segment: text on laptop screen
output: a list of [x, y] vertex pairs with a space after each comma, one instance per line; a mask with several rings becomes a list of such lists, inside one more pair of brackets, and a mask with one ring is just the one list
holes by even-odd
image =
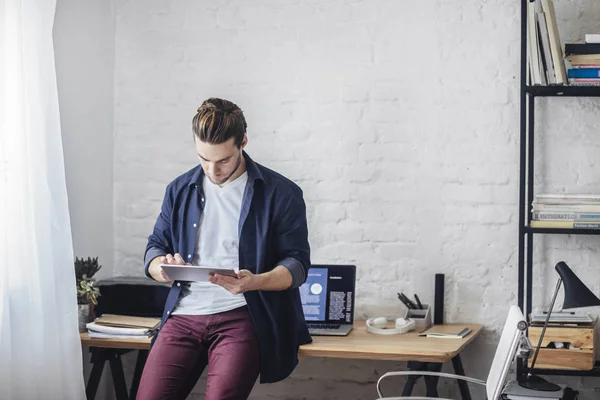
[[300, 292], [303, 310], [306, 321], [321, 321], [328, 322], [347, 323], [351, 324], [353, 321], [353, 309], [355, 272], [353, 268], [336, 266], [328, 267], [313, 267], [309, 269], [306, 281], [300, 288]]

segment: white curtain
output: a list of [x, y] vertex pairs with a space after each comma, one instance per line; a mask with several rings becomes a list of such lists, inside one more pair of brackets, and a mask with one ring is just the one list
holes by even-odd
[[0, 0], [0, 400], [20, 399], [80, 400], [85, 398], [82, 370], [82, 356], [78, 333], [76, 294], [72, 244], [64, 168], [52, 35], [56, 0]]

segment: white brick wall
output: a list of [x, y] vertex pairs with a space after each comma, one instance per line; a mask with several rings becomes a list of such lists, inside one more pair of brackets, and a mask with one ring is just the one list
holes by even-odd
[[[288, 0], [218, 1], [116, 0], [114, 207], [116, 273], [141, 275], [144, 246], [158, 212], [166, 183], [196, 163], [189, 123], [202, 99], [213, 96], [231, 99], [244, 109], [249, 126], [249, 153], [260, 162], [295, 180], [305, 191], [314, 261], [358, 264], [357, 315], [401, 314], [395, 292], [420, 293], [425, 302], [432, 302], [434, 273], [445, 272], [447, 320], [486, 323], [484, 336], [466, 351], [464, 359], [466, 374], [485, 379], [508, 304], [516, 303], [517, 257], [518, 146], [519, 0], [455, 1], [356, 0], [308, 1]], [[537, 115], [546, 138], [537, 141], [539, 190], [600, 191], [595, 170], [600, 146], [598, 100], [555, 99], [541, 102]], [[279, 384], [256, 386], [253, 398], [302, 399], [374, 399], [376, 380], [385, 371], [402, 367], [403, 363], [305, 359], [291, 378]], [[597, 239], [593, 238], [537, 238], [536, 306], [548, 305], [556, 277], [551, 266], [563, 258], [599, 292]], [[557, 0], [563, 40], [579, 40], [584, 32], [598, 32], [600, 11], [594, 0]], [[454, 383], [443, 382], [440, 394], [456, 395]], [[193, 398], [203, 398], [203, 384], [197, 385]], [[585, 380], [586, 388], [600, 387], [598, 380]], [[595, 397], [590, 389], [583, 399]], [[580, 387], [577, 379], [568, 382]]]

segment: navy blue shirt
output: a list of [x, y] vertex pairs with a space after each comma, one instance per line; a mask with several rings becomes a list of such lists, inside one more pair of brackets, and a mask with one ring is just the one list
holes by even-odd
[[[238, 229], [239, 237], [239, 266], [256, 274], [267, 272], [282, 264], [292, 275], [292, 287], [282, 291], [251, 291], [244, 294], [258, 339], [260, 348], [261, 383], [277, 382], [289, 376], [298, 362], [298, 346], [312, 342], [304, 319], [298, 287], [305, 281], [310, 264], [310, 251], [307, 232], [306, 209], [301, 189], [287, 178], [256, 163], [244, 151], [248, 180], [243, 197]], [[194, 253], [200, 217], [204, 207], [205, 197], [202, 189], [203, 171], [200, 165], [175, 179], [167, 187], [160, 214], [149, 238], [145, 254], [145, 273], [149, 277], [149, 264], [157, 256], [179, 253], [187, 262], [191, 262]], [[174, 282], [167, 298], [161, 325], [161, 329], [177, 304], [183, 283]]]

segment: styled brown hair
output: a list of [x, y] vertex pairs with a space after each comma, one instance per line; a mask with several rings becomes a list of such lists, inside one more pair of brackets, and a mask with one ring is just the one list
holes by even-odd
[[235, 104], [230, 101], [218, 98], [209, 98], [202, 103], [192, 121], [192, 127], [194, 135], [203, 142], [214, 144], [221, 144], [233, 138], [236, 146], [240, 147], [246, 134], [247, 125], [242, 110]]

